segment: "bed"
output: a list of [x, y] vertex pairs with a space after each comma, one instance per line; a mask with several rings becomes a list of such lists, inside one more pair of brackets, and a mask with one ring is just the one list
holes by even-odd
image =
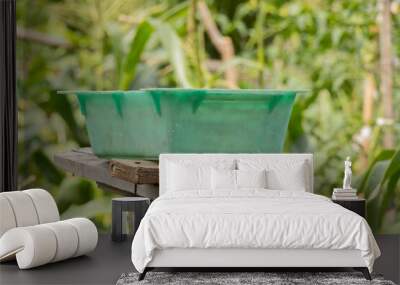
[[235, 267], [239, 268], [272, 267], [351, 267], [362, 271], [366, 279], [370, 279], [374, 261], [381, 254], [368, 224], [364, 218], [332, 202], [327, 198], [313, 193], [313, 154], [162, 154], [159, 161], [160, 173], [160, 196], [152, 204], [140, 224], [132, 244], [132, 261], [136, 269], [141, 273], [138, 279], [143, 279], [147, 271], [160, 267]]

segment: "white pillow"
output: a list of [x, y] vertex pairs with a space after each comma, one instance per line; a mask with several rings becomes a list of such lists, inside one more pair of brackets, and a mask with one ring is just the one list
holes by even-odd
[[166, 162], [166, 191], [202, 190], [211, 190], [211, 168], [220, 169], [235, 169], [236, 161], [232, 159], [211, 158], [195, 159], [186, 158], [170, 160]]
[[219, 190], [223, 189], [224, 190], [235, 190], [236, 188], [236, 170], [226, 169], [218, 169], [212, 168], [211, 173], [212, 189], [215, 190]]
[[274, 190], [302, 191], [305, 192], [307, 188], [307, 182], [306, 180], [304, 164], [299, 166], [296, 168], [291, 170], [290, 173], [286, 173], [279, 170], [269, 170], [267, 173], [268, 188]]
[[263, 170], [235, 170], [236, 174], [237, 188], [267, 188], [267, 172], [264, 168]]
[[211, 180], [210, 175], [211, 167], [203, 166], [187, 165], [183, 165], [170, 162], [168, 166], [168, 173], [167, 188], [171, 191], [199, 190], [200, 189], [211, 189]]
[[283, 160], [267, 159], [241, 159], [237, 161], [239, 170], [259, 170], [266, 169], [267, 173], [267, 188], [273, 190], [305, 191], [310, 188], [308, 179], [309, 173], [308, 161], [304, 160], [299, 160], [287, 159]]
[[237, 190], [243, 188], [267, 188], [267, 183], [266, 170], [241, 170], [219, 169], [214, 169], [214, 167], [211, 171], [212, 190], [231, 190], [229, 191]]

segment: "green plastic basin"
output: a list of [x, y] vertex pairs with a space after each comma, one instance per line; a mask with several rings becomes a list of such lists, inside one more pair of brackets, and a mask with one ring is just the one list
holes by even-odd
[[285, 136], [292, 107], [298, 90], [244, 90], [192, 89], [161, 89], [145, 89], [137, 91], [65, 91], [60, 93], [74, 93], [78, 98], [81, 110], [86, 119], [86, 124], [92, 148], [95, 154], [102, 157], [130, 157], [157, 158], [160, 153], [277, 153], [282, 151]]

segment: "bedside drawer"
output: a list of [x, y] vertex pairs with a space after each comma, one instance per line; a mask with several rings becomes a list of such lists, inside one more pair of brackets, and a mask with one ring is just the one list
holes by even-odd
[[364, 218], [366, 218], [366, 206], [365, 199], [349, 200], [340, 200], [332, 199], [333, 202], [340, 205], [345, 208], [356, 213]]

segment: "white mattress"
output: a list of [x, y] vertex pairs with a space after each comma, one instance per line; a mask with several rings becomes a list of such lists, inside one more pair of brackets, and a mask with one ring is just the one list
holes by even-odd
[[132, 261], [137, 270], [141, 273], [152, 260], [156, 250], [176, 248], [183, 249], [188, 248], [207, 249], [211, 248], [264, 249], [322, 249], [345, 250], [359, 250], [366, 265], [371, 272], [374, 260], [381, 254], [367, 223], [362, 217], [335, 204], [325, 197], [305, 192], [248, 189], [230, 193], [221, 193], [221, 197], [209, 196], [199, 196], [197, 191], [186, 191], [184, 196], [173, 192], [164, 194], [153, 202], [141, 223], [132, 243]]
[[252, 248], [248, 249], [238, 248], [210, 248], [206, 249], [192, 248], [170, 248], [161, 250], [157, 249], [154, 252], [153, 259], [148, 263], [148, 267], [250, 267], [364, 267], [366, 266], [359, 250], [343, 250], [321, 249], [266, 249]]

